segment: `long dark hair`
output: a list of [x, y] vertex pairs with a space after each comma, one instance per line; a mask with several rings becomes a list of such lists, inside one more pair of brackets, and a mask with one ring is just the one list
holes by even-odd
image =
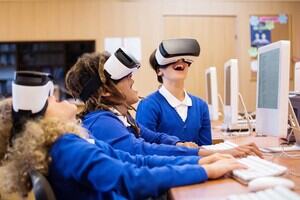
[[[104, 70], [104, 64], [111, 55], [107, 52], [100, 53], [89, 53], [83, 54], [71, 68], [68, 72], [65, 79], [66, 88], [74, 98], [80, 99], [80, 95], [89, 80], [95, 76], [99, 76], [101, 84], [97, 90], [91, 94], [89, 98], [85, 101], [85, 105], [83, 111], [77, 115], [81, 118], [88, 113], [97, 110], [110, 110], [110, 109], [120, 105], [124, 105], [130, 109], [132, 108], [126, 104], [126, 96], [116, 87], [117, 81], [110, 79], [108, 74]], [[135, 131], [136, 136], [139, 136], [139, 128], [134, 124], [132, 126]], [[103, 93], [109, 93], [109, 96], [104, 96]]]

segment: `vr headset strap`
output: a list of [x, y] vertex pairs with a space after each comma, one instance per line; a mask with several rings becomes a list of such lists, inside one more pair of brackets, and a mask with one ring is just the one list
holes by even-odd
[[102, 84], [100, 79], [98, 75], [96, 75], [90, 78], [90, 79], [85, 85], [80, 95], [80, 99], [85, 102]]

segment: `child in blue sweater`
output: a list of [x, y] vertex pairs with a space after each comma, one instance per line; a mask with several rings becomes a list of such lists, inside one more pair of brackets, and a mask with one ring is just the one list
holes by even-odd
[[132, 156], [125, 152], [114, 150], [107, 144], [90, 137], [75, 121], [76, 107], [65, 101], [59, 102], [52, 96], [48, 97], [53, 91], [53, 85], [46, 74], [38, 73], [17, 73], [17, 77], [13, 84], [13, 100], [9, 99], [0, 101], [0, 159], [1, 163], [0, 170], [0, 195], [4, 197], [10, 193], [17, 193], [21, 196], [26, 196], [31, 189], [30, 176], [32, 170], [40, 172], [48, 178], [58, 200], [69, 199], [140, 199], [157, 196], [171, 187], [203, 182], [209, 178], [217, 178], [234, 169], [244, 167], [229, 155], [214, 154], [200, 160], [197, 156], [174, 157], [150, 156]]
[[[150, 57], [150, 64], [157, 74], [158, 81], [162, 84], [158, 91], [155, 92], [144, 99], [138, 105], [136, 118], [139, 123], [154, 131], [164, 132], [178, 137], [184, 141], [192, 141], [199, 145], [209, 145], [212, 143], [211, 128], [207, 103], [201, 99], [186, 92], [184, 87], [184, 83], [187, 76], [188, 70], [192, 62], [191, 58], [186, 58], [191, 56], [195, 57], [200, 55], [200, 47], [197, 41], [193, 39], [169, 39], [161, 42], [159, 47], [154, 51]], [[181, 44], [172, 55], [164, 55], [163, 49], [168, 48], [168, 44], [176, 44], [181, 42]], [[179, 56], [180, 51], [184, 51]], [[173, 49], [166, 49], [170, 51]]]
[[[73, 96], [80, 99], [85, 102], [85, 107], [83, 111], [80, 115], [82, 118], [84, 127], [96, 138], [106, 142], [115, 148], [134, 154], [151, 155], [199, 155], [204, 156], [213, 154], [213, 151], [203, 149], [199, 150], [199, 147], [193, 148], [182, 147], [176, 145], [181, 141], [178, 137], [169, 135], [159, 132], [155, 132], [148, 129], [141, 125], [137, 124], [128, 112], [138, 100], [137, 92], [132, 88], [134, 81], [131, 74], [139, 68], [139, 62], [124, 49], [119, 48], [113, 55], [109, 56], [103, 53], [86, 54], [79, 58], [73, 67], [68, 72], [66, 78], [66, 87]], [[254, 146], [246, 150], [246, 152], [235, 149], [227, 151], [228, 153], [242, 155], [249, 153], [258, 152], [257, 147]], [[189, 146], [190, 144], [187, 140]]]
[[[156, 71], [158, 82], [162, 84], [159, 90], [149, 95], [140, 102], [137, 109], [136, 118], [138, 122], [153, 131], [162, 132], [175, 136], [184, 141], [191, 141], [200, 146], [203, 145], [210, 145], [212, 142], [211, 127], [207, 103], [201, 99], [186, 92], [184, 83], [187, 77], [189, 67], [192, 63], [192, 59], [200, 55], [200, 47], [197, 41], [193, 39], [169, 39], [161, 42], [159, 46], [151, 55], [149, 60], [152, 68]], [[254, 149], [258, 155], [260, 155], [255, 144], [251, 143], [251, 144], [238, 147], [239, 152], [230, 152], [234, 155], [243, 154], [242, 152], [246, 151], [251, 154], [252, 150], [248, 151], [250, 149]]]

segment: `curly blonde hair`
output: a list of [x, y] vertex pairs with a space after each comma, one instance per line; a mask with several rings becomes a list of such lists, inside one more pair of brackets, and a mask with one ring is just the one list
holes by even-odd
[[11, 116], [12, 110], [12, 100], [10, 99], [7, 99], [0, 101], [0, 160], [2, 160], [6, 152], [7, 146], [9, 142], [10, 132], [12, 128], [12, 114]]
[[27, 195], [31, 188], [29, 176], [30, 171], [35, 170], [47, 176], [48, 171], [48, 166], [51, 159], [48, 153], [52, 145], [58, 138], [66, 133], [74, 133], [84, 138], [87, 133], [83, 128], [74, 122], [63, 121], [55, 118], [49, 119], [43, 119], [43, 118], [33, 121], [28, 121], [25, 125], [24, 131], [21, 132], [12, 142], [11, 146], [8, 145], [8, 139], [10, 135], [10, 130], [12, 126], [11, 113], [12, 109], [11, 100], [5, 100], [0, 103], [0, 134], [1, 142], [0, 147], [2, 155], [0, 169], [0, 195], [2, 194], [17, 193], [23, 196]]

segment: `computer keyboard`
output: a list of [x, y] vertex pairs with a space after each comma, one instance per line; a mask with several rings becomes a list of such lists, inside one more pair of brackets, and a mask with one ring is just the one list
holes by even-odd
[[248, 131], [231, 131], [233, 130], [229, 131], [222, 132], [222, 135], [227, 136], [225, 137], [230, 136], [234, 136], [238, 137], [249, 136], [251, 135], [251, 132], [247, 130]]
[[[223, 141], [225, 142], [215, 144], [213, 145], [203, 145], [202, 147], [208, 150], [214, 150], [212, 151], [221, 150], [225, 150], [237, 147], [238, 145], [234, 143], [227, 141]], [[272, 151], [267, 148], [259, 148], [260, 151], [264, 153], [271, 153], [274, 151]]]
[[276, 153], [276, 152], [280, 152], [285, 151], [285, 152], [294, 151], [300, 151], [300, 146], [298, 145], [295, 145], [291, 146], [283, 146], [269, 147], [265, 147], [264, 149], [268, 150], [268, 151]]
[[[234, 131], [242, 132], [247, 131], [249, 131], [249, 127], [250, 129], [248, 122], [245, 120], [241, 120], [234, 124], [227, 124], [223, 123], [222, 126], [222, 130], [229, 132]], [[251, 129], [255, 129], [255, 123], [252, 123], [251, 121]]]
[[268, 189], [261, 191], [243, 194], [231, 195], [225, 199], [228, 200], [300, 200], [300, 195], [284, 187], [274, 187], [276, 188]]
[[213, 145], [203, 145], [202, 147], [208, 150], [225, 150], [234, 148], [238, 146], [238, 145], [228, 141], [223, 141], [225, 142], [215, 144]]
[[247, 156], [247, 157], [239, 159], [237, 160], [241, 163], [247, 166], [249, 168], [245, 169], [241, 169], [233, 170], [233, 177], [239, 181], [245, 184], [246, 184], [250, 181], [256, 178], [270, 176], [279, 176], [283, 174], [287, 171], [287, 168], [284, 166], [276, 164], [266, 160], [260, 158], [256, 156]]

